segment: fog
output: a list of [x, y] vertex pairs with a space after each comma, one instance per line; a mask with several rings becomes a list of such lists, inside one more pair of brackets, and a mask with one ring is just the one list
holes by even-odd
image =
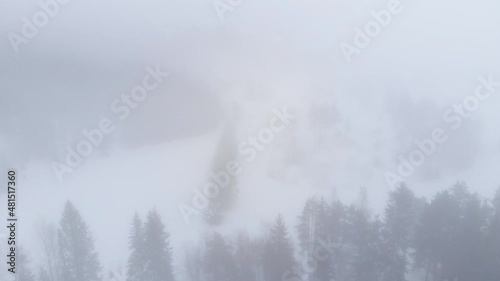
[[[318, 1], [155, 1], [92, 1], [40, 1], [57, 6], [45, 24], [26, 36], [25, 19], [33, 24], [43, 5], [34, 0], [18, 2], [1, 0], [0, 79], [0, 165], [2, 186], [7, 186], [9, 168], [17, 171], [18, 243], [29, 258], [29, 263], [19, 265], [34, 272], [34, 280], [67, 281], [94, 281], [95, 277], [40, 277], [39, 268], [49, 268], [40, 230], [42, 220], [60, 231], [49, 236], [60, 239], [63, 213], [72, 214], [68, 199], [87, 224], [100, 263], [99, 280], [171, 280], [166, 277], [132, 277], [129, 267], [131, 254], [129, 240], [134, 212], [153, 225], [156, 210], [170, 236], [172, 272], [176, 280], [285, 280], [272, 274], [282, 265], [260, 266], [255, 277], [212, 273], [196, 256], [209, 256], [210, 247], [220, 242], [218, 232], [236, 250], [241, 232], [249, 236], [248, 248], [267, 253], [265, 238], [280, 227], [279, 213], [287, 226], [293, 257], [297, 262], [306, 255], [301, 227], [306, 201], [319, 205], [322, 197], [333, 211], [337, 202], [346, 208], [339, 221], [360, 215], [372, 227], [388, 235], [391, 225], [391, 197], [399, 208], [398, 193], [409, 195], [415, 207], [407, 236], [423, 237], [425, 217], [432, 217], [433, 204], [439, 205], [440, 194], [480, 203], [484, 229], [495, 224], [495, 193], [500, 185], [499, 163], [500, 147], [499, 119], [500, 67], [499, 2], [491, 0], [468, 1]], [[404, 247], [406, 272], [398, 277], [384, 269], [358, 270], [335, 253], [331, 275], [324, 277], [316, 269], [295, 280], [366, 280], [361, 271], [378, 280], [491, 280], [499, 280], [500, 276], [482, 269], [460, 272], [460, 262], [449, 265], [423, 255], [418, 243]], [[365, 46], [356, 45], [357, 30], [364, 30], [377, 14], [397, 2], [398, 9], [375, 36], [369, 36]], [[221, 170], [230, 176], [229, 183], [215, 196], [199, 195]], [[7, 228], [0, 227], [1, 255], [7, 250]], [[12, 278], [5, 261], [0, 263], [0, 280]], [[377, 262], [384, 263], [390, 247], [382, 243]], [[78, 146], [84, 141], [91, 145], [88, 156], [79, 155]], [[98, 130], [103, 138], [94, 143], [84, 134]], [[468, 186], [467, 196], [458, 197], [457, 181]], [[144, 89], [141, 101], [129, 97], [137, 87]], [[346, 238], [346, 257], [354, 247], [363, 248]], [[0, 188], [1, 206], [7, 201], [7, 188]], [[495, 244], [485, 235], [489, 248], [500, 248], [500, 244]], [[2, 206], [0, 218], [5, 223], [8, 215]], [[284, 259], [264, 254], [264, 260]], [[227, 268], [238, 267], [221, 262]], [[381, 240], [396, 239], [389, 235]]]

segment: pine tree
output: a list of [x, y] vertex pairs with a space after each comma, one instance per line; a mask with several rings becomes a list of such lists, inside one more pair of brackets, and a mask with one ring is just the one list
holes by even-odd
[[62, 217], [60, 221], [60, 227], [58, 234], [60, 257], [61, 280], [68, 281], [95, 281], [100, 280], [101, 267], [98, 259], [98, 255], [94, 248], [94, 242], [87, 225], [82, 218], [71, 202], [67, 201], [65, 205]]
[[[332, 215], [330, 207], [322, 197], [318, 203], [316, 218], [313, 249], [313, 252], [309, 253], [309, 257], [316, 261], [317, 267], [310, 275], [312, 280], [317, 281], [329, 281], [333, 275], [332, 260], [333, 262], [332, 253], [333, 249], [328, 248], [326, 249], [324, 245], [334, 241], [334, 231], [333, 226], [335, 222], [335, 218], [332, 218]], [[318, 258], [319, 252], [321, 248], [322, 257]]]
[[481, 202], [478, 195], [470, 193], [465, 183], [457, 183], [450, 191], [453, 205], [456, 211], [455, 218], [455, 223], [452, 227], [453, 230], [448, 237], [448, 248], [444, 255], [442, 275], [449, 280], [471, 280], [476, 278], [480, 273], [480, 266], [478, 263], [481, 259], [481, 245], [483, 238], [482, 228], [486, 223], [486, 218], [484, 215]]
[[238, 281], [254, 281], [258, 280], [262, 254], [263, 246], [260, 240], [254, 240], [250, 238], [245, 234], [240, 234], [236, 240], [236, 249], [235, 256], [236, 266], [238, 270]]
[[331, 205], [330, 210], [330, 216], [329, 220], [331, 224], [329, 235], [330, 243], [334, 243], [335, 247], [331, 259], [333, 263], [330, 270], [330, 277], [336, 280], [343, 280], [347, 274], [347, 270], [348, 266], [346, 257], [348, 252], [345, 246], [345, 241], [348, 241], [349, 232], [346, 229], [347, 222], [346, 221], [347, 214], [346, 216], [347, 210], [346, 206], [339, 201], [336, 201]]
[[185, 274], [187, 278], [191, 281], [198, 281], [202, 280], [203, 268], [203, 249], [195, 245], [186, 250], [185, 263]]
[[207, 281], [232, 281], [237, 279], [238, 275], [237, 276], [236, 264], [229, 245], [221, 234], [215, 233], [206, 241], [206, 252], [205, 256], [204, 269]]
[[441, 280], [442, 273], [440, 272], [443, 267], [443, 259], [449, 247], [449, 240], [451, 236], [451, 232], [454, 231], [454, 227], [458, 221], [458, 211], [455, 207], [449, 190], [438, 193], [432, 201], [425, 208], [422, 214], [417, 227], [415, 237], [415, 259], [417, 264], [425, 270], [425, 281], [430, 280]]
[[309, 198], [306, 202], [301, 214], [299, 217], [299, 224], [297, 225], [297, 229], [299, 241], [300, 250], [302, 254], [308, 255], [312, 248], [314, 241], [315, 237], [314, 236], [316, 219], [316, 215], [318, 207], [318, 201], [314, 198]]
[[500, 187], [496, 192], [495, 196], [491, 201], [492, 209], [488, 223], [483, 249], [484, 254], [483, 263], [484, 266], [482, 271], [481, 280], [488, 281], [497, 281], [500, 276]]
[[152, 210], [148, 214], [144, 232], [145, 242], [145, 269], [143, 281], [174, 281], [172, 263], [172, 254], [169, 242], [169, 233], [165, 231], [165, 227], [161, 220], [160, 216], [156, 210]]
[[456, 240], [455, 247], [453, 252], [455, 265], [457, 269], [456, 274], [459, 280], [474, 280], [483, 273], [482, 270], [483, 265], [481, 261], [484, 254], [484, 249], [482, 248], [482, 244], [485, 239], [485, 233], [483, 230], [487, 223], [487, 216], [483, 205], [477, 194], [470, 194], [465, 205], [464, 206], [461, 220], [459, 230], [456, 234]]
[[[218, 182], [219, 192], [215, 197], [210, 199], [210, 203], [205, 213], [205, 220], [212, 225], [219, 225], [223, 221], [225, 212], [229, 211], [237, 197], [238, 190], [237, 189], [237, 180], [235, 176], [230, 175], [226, 183]], [[230, 123], [226, 128], [219, 141], [217, 146], [212, 167], [212, 172], [215, 174], [226, 170], [228, 162], [235, 160], [238, 154], [236, 141], [234, 135], [234, 129]], [[214, 181], [211, 177], [209, 180]]]
[[381, 259], [380, 247], [381, 233], [381, 224], [378, 219], [373, 222], [370, 221], [366, 209], [358, 208], [352, 206], [347, 209], [346, 216], [345, 234], [346, 252], [343, 257], [346, 258], [346, 263], [349, 269], [344, 277], [348, 280], [359, 281], [370, 281], [379, 280], [380, 276], [381, 267], [379, 263]]
[[450, 189], [438, 194], [426, 208], [423, 214], [416, 233], [416, 258], [417, 264], [423, 266], [426, 272], [426, 280], [446, 280], [471, 280], [479, 278], [483, 272], [484, 266], [481, 262], [484, 251], [483, 247], [485, 238], [484, 230], [487, 224], [487, 210], [482, 204], [477, 194], [471, 194], [464, 183], [458, 183]]
[[145, 244], [144, 229], [143, 224], [138, 214], [135, 212], [133, 219], [131, 233], [129, 239], [129, 247], [131, 251], [128, 262], [127, 275], [127, 281], [142, 281], [144, 275], [146, 254], [145, 251]]
[[283, 275], [292, 268], [295, 263], [294, 258], [294, 252], [292, 244], [288, 235], [288, 232], [284, 220], [280, 214], [274, 224], [267, 239], [263, 259], [263, 267], [264, 279], [267, 281], [282, 281]]
[[401, 185], [394, 191], [389, 194], [389, 200], [385, 210], [385, 222], [383, 227], [384, 259], [385, 266], [383, 275], [385, 281], [402, 281], [406, 280], [405, 276], [409, 269], [409, 252], [411, 244], [413, 240], [414, 229], [418, 220], [419, 202], [412, 191], [406, 185]]

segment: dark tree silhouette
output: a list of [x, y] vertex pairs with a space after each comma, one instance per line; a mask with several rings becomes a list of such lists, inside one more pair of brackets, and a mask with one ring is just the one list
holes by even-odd
[[128, 261], [127, 274], [127, 281], [142, 281], [144, 277], [146, 257], [147, 255], [145, 247], [145, 234], [144, 227], [142, 221], [137, 213], [135, 213], [133, 219], [131, 231], [129, 238], [129, 247], [131, 251]]
[[172, 251], [169, 242], [169, 233], [165, 231], [165, 227], [158, 212], [154, 209], [148, 213], [144, 231], [145, 243], [145, 271], [142, 281], [171, 281], [175, 280], [174, 278], [172, 264]]
[[295, 263], [294, 258], [294, 252], [283, 217], [279, 214], [270, 232], [265, 245], [263, 260], [263, 270], [265, 281], [281, 281], [285, 273], [290, 270]]
[[62, 217], [60, 221], [58, 235], [58, 240], [60, 256], [60, 262], [61, 280], [68, 281], [95, 281], [100, 280], [101, 267], [98, 259], [98, 255], [94, 248], [94, 241], [86, 223], [71, 202], [67, 201], [65, 205]]

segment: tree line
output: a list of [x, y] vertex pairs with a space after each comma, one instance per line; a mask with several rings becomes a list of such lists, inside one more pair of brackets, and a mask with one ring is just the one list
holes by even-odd
[[[418, 197], [404, 184], [389, 193], [389, 198], [382, 214], [374, 215], [368, 210], [364, 201], [360, 204], [347, 205], [337, 200], [331, 202], [321, 197], [313, 197], [308, 199], [300, 212], [297, 225], [289, 227], [282, 216], [278, 215], [266, 233], [254, 237], [242, 232], [236, 235], [226, 236], [214, 231], [205, 236], [195, 245], [180, 250], [184, 259], [175, 262], [179, 266], [175, 271], [173, 265], [173, 250], [170, 244], [170, 236], [157, 210], [151, 210], [143, 221], [137, 213], [133, 218], [129, 238], [130, 253], [126, 267], [126, 281], [171, 281], [175, 280], [198, 281], [397, 281], [415, 280], [436, 281], [500, 281], [500, 188], [492, 199], [483, 199], [477, 194], [470, 191], [464, 183], [457, 183], [453, 187], [438, 193], [430, 200]], [[58, 227], [42, 224], [41, 229], [42, 244], [45, 254], [43, 265], [36, 274], [25, 269], [18, 281], [97, 281], [105, 278], [88, 226], [74, 206], [67, 201]]]

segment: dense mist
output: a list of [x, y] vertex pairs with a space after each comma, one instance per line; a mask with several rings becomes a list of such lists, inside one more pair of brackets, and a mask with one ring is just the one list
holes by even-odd
[[[499, 2], [491, 0], [434, 2], [429, 0], [323, 1], [170, 0], [122, 1], [33, 0], [18, 2], [2, 0], [0, 34], [0, 151], [0, 280], [28, 281], [190, 281], [425, 281], [499, 281], [500, 249], [498, 207], [500, 138], [499, 123], [500, 63]], [[18, 273], [9, 272], [9, 253], [15, 251]], [[8, 241], [14, 232], [16, 251]], [[15, 231], [7, 227], [17, 219]]]

